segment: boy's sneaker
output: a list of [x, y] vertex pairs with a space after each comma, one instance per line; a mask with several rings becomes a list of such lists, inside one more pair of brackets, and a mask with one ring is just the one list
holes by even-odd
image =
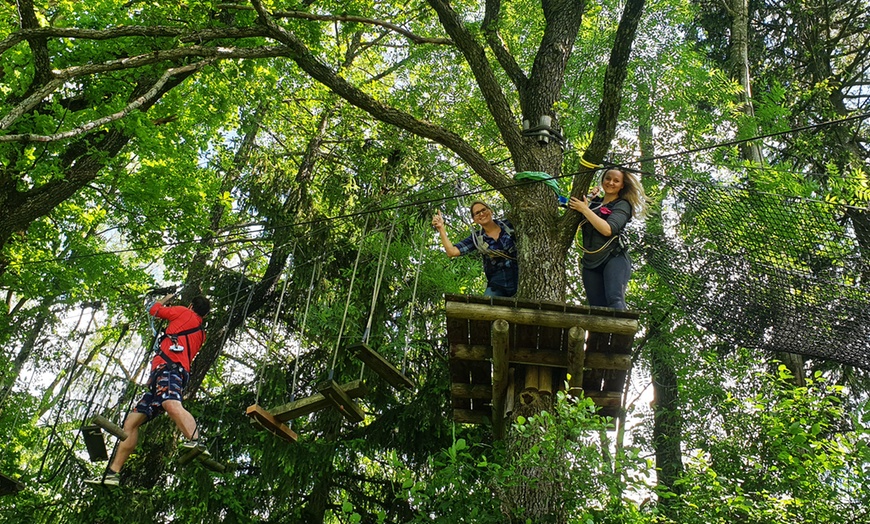
[[95, 485], [118, 486], [120, 483], [120, 474], [112, 472], [110, 473], [104, 473], [84, 481], [87, 484]]

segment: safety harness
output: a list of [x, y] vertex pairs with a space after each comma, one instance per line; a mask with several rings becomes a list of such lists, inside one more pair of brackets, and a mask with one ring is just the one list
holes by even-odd
[[[158, 350], [157, 353], [169, 367], [182, 367], [181, 364], [171, 359], [164, 351], [162, 347], [162, 342], [167, 339], [171, 340], [170, 351], [177, 352], [185, 352], [189, 364], [191, 363], [190, 352], [190, 346], [189, 335], [197, 332], [204, 331], [201, 325], [194, 328], [187, 329], [180, 332], [171, 334], [165, 331], [160, 337], [157, 343]], [[177, 342], [181, 336], [185, 337], [185, 344], [181, 345]]]

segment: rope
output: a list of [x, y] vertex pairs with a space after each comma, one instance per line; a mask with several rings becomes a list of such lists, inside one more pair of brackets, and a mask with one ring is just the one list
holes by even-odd
[[300, 329], [300, 345], [299, 350], [295, 356], [294, 369], [291, 387], [291, 402], [295, 400], [297, 381], [299, 366], [299, 361], [301, 357], [301, 341], [304, 339], [311, 298], [315, 280], [315, 275], [320, 273], [321, 263], [319, 259], [314, 269], [313, 267], [306, 300], [306, 304]]
[[367, 214], [365, 223], [362, 231], [359, 248], [357, 254], [352, 273], [351, 281], [349, 285], [348, 294], [342, 319], [333, 355], [331, 366], [329, 372], [328, 379], [331, 380], [334, 378], [334, 373], [337, 361], [338, 352], [345, 325], [350, 303], [352, 296], [352, 292], [365, 237], [365, 233], [368, 228], [369, 217]]
[[[274, 315], [266, 348], [266, 358], [269, 356], [274, 340], [277, 322], [278, 317], [282, 308], [283, 302], [290, 278], [286, 276], [284, 282], [277, 307]], [[259, 404], [263, 375], [264, 362], [261, 362], [258, 372], [257, 387], [255, 397], [255, 404]]]
[[416, 307], [416, 298], [420, 273], [422, 272], [424, 252], [423, 250], [427, 239], [426, 236], [421, 236], [421, 239], [418, 250], [417, 265], [415, 274], [411, 301], [409, 307], [409, 312], [408, 329], [406, 330], [405, 345], [402, 361], [402, 374], [405, 374], [407, 367], [407, 356], [410, 344], [411, 336], [414, 330], [413, 320]]

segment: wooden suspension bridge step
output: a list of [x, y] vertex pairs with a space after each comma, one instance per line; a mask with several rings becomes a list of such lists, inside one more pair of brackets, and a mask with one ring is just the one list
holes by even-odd
[[198, 462], [204, 467], [209, 470], [218, 473], [222, 473], [226, 470], [226, 466], [223, 464], [206, 455], [200, 454], [197, 458]]
[[95, 425], [87, 425], [80, 428], [89, 457], [92, 462], [108, 461], [108, 454], [101, 428]]
[[280, 438], [289, 442], [296, 442], [298, 439], [298, 435], [288, 427], [279, 421], [270, 413], [258, 405], [255, 404], [250, 406], [246, 409], [246, 415], [250, 417], [258, 423], [264, 428], [271, 432]]
[[331, 380], [328, 380], [319, 387], [319, 391], [329, 402], [334, 407], [349, 421], [353, 423], [358, 423], [363, 421], [365, 416], [364, 412], [338, 384]]
[[0, 496], [5, 495], [12, 495], [18, 493], [24, 489], [24, 485], [20, 482], [4, 474], [0, 473]]
[[349, 349], [362, 361], [380, 376], [397, 389], [413, 389], [416, 385], [394, 366], [366, 344], [362, 343], [350, 347]]
[[[332, 402], [321, 393], [317, 393], [311, 396], [288, 403], [270, 410], [269, 413], [274, 416], [277, 421], [283, 422], [307, 415], [326, 408], [332, 406]], [[363, 381], [357, 380], [339, 386], [346, 395], [352, 399], [363, 397], [368, 392], [368, 389]]]
[[126, 432], [118, 425], [106, 418], [100, 415], [96, 415], [91, 419], [91, 424], [98, 426], [121, 440], [126, 440], [127, 436]]

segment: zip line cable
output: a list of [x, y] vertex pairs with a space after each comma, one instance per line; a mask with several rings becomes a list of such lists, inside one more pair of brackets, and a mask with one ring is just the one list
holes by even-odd
[[[523, 180], [497, 187], [486, 188], [440, 197], [409, 202], [327, 217], [303, 221], [277, 226], [268, 227], [256, 222], [238, 226], [242, 227], [263, 226], [258, 230], [248, 231], [247, 233], [262, 233], [283, 229], [325, 223], [364, 216], [381, 212], [398, 210], [403, 208], [416, 207], [460, 199], [469, 196], [494, 192], [539, 183], [539, 180]], [[835, 120], [793, 128], [783, 131], [723, 142], [701, 147], [634, 160], [621, 164], [609, 163], [599, 167], [553, 177], [554, 180], [573, 177], [579, 174], [607, 167], [620, 167], [681, 156], [790, 134], [870, 118], [870, 112]], [[64, 257], [49, 258], [29, 261], [10, 261], [7, 267], [20, 267], [45, 263], [66, 261], [90, 258], [98, 256], [136, 252], [143, 249], [153, 249], [173, 247], [197, 243], [201, 240], [185, 240], [151, 245]], [[232, 243], [254, 243], [263, 239], [241, 238], [239, 239], [229, 239], [220, 245]], [[212, 237], [218, 240], [222, 237]], [[845, 206], [862, 209], [854, 206]]]

